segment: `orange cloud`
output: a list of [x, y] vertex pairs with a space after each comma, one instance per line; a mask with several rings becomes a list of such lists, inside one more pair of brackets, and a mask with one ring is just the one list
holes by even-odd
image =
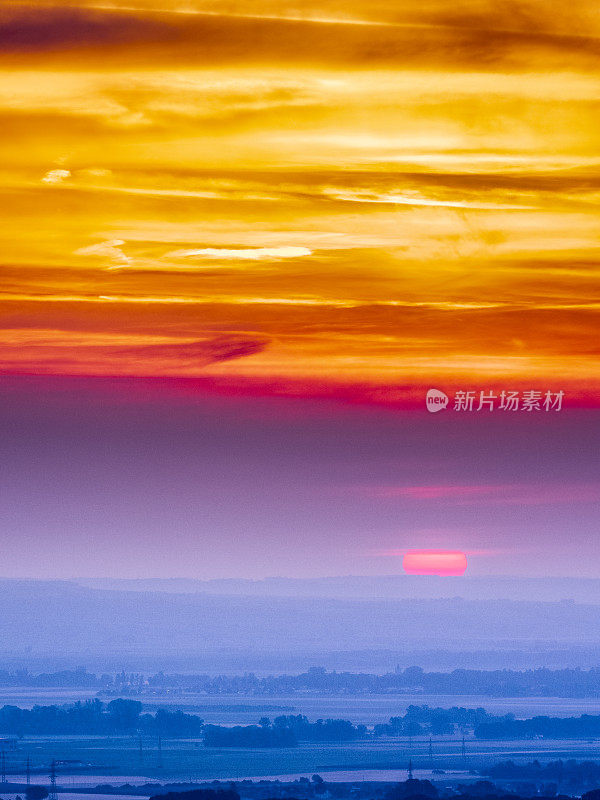
[[[273, 393], [395, 405], [417, 403], [425, 388], [561, 388], [573, 404], [597, 402], [600, 374], [596, 341], [600, 308], [597, 208], [600, 191], [597, 114], [599, 17], [590, 0], [563, 5], [545, 0], [432, 2], [305, 2], [299, 15], [295, 4], [273, 0], [188, 3], [184, 14], [175, 2], [153, 0], [107, 5], [83, 1], [7, 3], [0, 12], [0, 137], [5, 157], [0, 176], [0, 198], [6, 223], [0, 234], [3, 262], [0, 345], [5, 370], [66, 374], [170, 376], [203, 381], [216, 391]], [[29, 331], [32, 338], [17, 342], [14, 331]]]

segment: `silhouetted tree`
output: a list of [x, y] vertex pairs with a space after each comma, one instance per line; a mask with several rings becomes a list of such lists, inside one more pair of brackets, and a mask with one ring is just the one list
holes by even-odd
[[45, 800], [48, 796], [48, 791], [45, 787], [37, 785], [30, 785], [26, 788], [25, 792], [27, 800]]
[[142, 703], [138, 701], [123, 699], [119, 698], [108, 703], [107, 710], [114, 723], [116, 728], [124, 731], [137, 729], [138, 725], [138, 721], [142, 710]]

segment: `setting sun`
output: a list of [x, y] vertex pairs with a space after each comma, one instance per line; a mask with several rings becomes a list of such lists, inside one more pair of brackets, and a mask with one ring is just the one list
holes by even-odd
[[424, 551], [410, 551], [405, 554], [403, 560], [403, 567], [406, 574], [417, 575], [458, 576], [464, 574], [467, 568], [467, 558], [465, 554], [459, 551], [445, 551], [428, 550]]

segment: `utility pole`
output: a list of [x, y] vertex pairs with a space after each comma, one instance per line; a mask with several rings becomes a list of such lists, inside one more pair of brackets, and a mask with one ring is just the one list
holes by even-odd
[[408, 780], [413, 780], [413, 772], [412, 759], [409, 760], [408, 773]]
[[143, 750], [141, 732], [139, 735], [139, 759], [140, 763], [143, 763]]
[[462, 739], [462, 745], [461, 750], [462, 756], [463, 768], [466, 768], [466, 754], [465, 737], [463, 732]]
[[2, 783], [5, 784], [6, 782], [6, 754], [4, 750], [2, 750], [1, 757], [2, 779]]
[[56, 785], [56, 763], [54, 759], [51, 763], [50, 781], [51, 785], [48, 800], [58, 800]]
[[31, 757], [27, 756], [26, 767], [26, 783], [29, 787], [30, 783], [30, 758]]
[[432, 742], [432, 738], [430, 735], [429, 740], [429, 755], [430, 767], [433, 768], [433, 753]]
[[162, 755], [162, 738], [160, 733], [159, 732], [158, 739], [158, 745], [159, 761], [158, 766], [161, 770], [163, 766]]

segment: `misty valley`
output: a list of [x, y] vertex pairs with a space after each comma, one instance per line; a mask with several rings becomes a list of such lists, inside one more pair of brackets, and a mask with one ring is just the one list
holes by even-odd
[[[83, 668], [38, 674], [25, 669], [0, 671], [0, 742], [4, 780], [0, 793], [1, 798], [26, 797], [30, 787], [52, 788], [52, 775], [58, 792], [98, 799], [103, 793], [123, 798], [198, 786], [217, 780], [221, 792], [233, 786], [242, 798], [383, 797], [404, 797], [409, 774], [429, 783], [440, 797], [510, 795], [517, 796], [581, 794], [600, 786], [600, 676], [598, 670], [461, 671], [434, 674], [413, 666], [384, 675], [336, 672], [314, 667], [301, 674], [218, 676], [134, 672], [97, 675]], [[544, 688], [562, 690], [578, 697], [543, 696]], [[447, 694], [431, 694], [435, 685]], [[463, 694], [471, 686], [480, 694]], [[546, 713], [540, 714], [540, 703], [546, 703]], [[430, 701], [444, 699], [444, 706]]]

